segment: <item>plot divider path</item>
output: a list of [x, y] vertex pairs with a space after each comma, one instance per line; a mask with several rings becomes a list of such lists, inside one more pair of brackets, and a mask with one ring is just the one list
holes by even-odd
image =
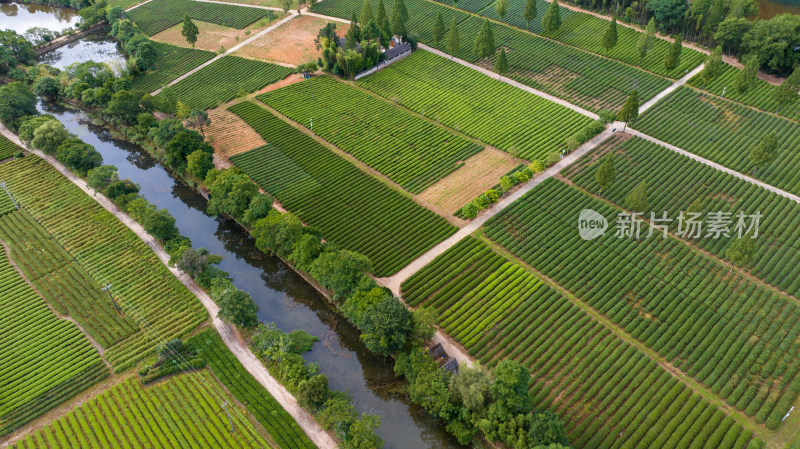
[[682, 86], [692, 78], [703, 70], [706, 64], [702, 63], [694, 69], [662, 91], [639, 107], [639, 114], [643, 113], [654, 105], [663, 98]]
[[[167, 86], [171, 86], [193, 74], [205, 67], [222, 58], [231, 54], [246, 45], [254, 41], [284, 24], [299, 14], [293, 11], [289, 13], [289, 15], [265, 29], [238, 44], [186, 73], [167, 84]], [[159, 88], [150, 94], [154, 96], [161, 92], [162, 88]], [[223, 3], [221, 2], [213, 2], [216, 3]]]
[[157, 241], [127, 214], [121, 211], [116, 204], [103, 195], [95, 192], [81, 179], [52, 157], [37, 150], [32, 150], [22, 143], [16, 134], [12, 133], [4, 124], [0, 123], [0, 133], [16, 144], [43, 159], [112, 214], [132, 231], [151, 248], [161, 261], [183, 285], [199, 299], [210, 315], [214, 326], [218, 331], [227, 347], [247, 370], [278, 402], [292, 417], [319, 449], [332, 449], [338, 447], [332, 437], [324, 431], [309, 413], [299, 405], [291, 393], [273, 377], [251, 351], [234, 327], [225, 324], [217, 317], [219, 307], [204, 290], [200, 288], [192, 278], [182, 271], [168, 264], [170, 257]]

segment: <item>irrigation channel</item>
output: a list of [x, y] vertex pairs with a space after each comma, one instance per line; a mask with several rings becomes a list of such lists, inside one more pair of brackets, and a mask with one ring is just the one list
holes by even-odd
[[[121, 178], [129, 178], [141, 186], [141, 195], [160, 208], [166, 208], [175, 217], [177, 226], [182, 234], [190, 238], [195, 248], [204, 248], [224, 258], [218, 267], [230, 274], [236, 286], [250, 294], [261, 309], [257, 315], [262, 322], [275, 322], [278, 327], [286, 331], [302, 329], [320, 339], [304, 357], [308, 362], [317, 362], [320, 371], [328, 376], [331, 388], [350, 392], [358, 411], [380, 415], [382, 423], [377, 432], [386, 442], [386, 449], [415, 449], [420, 448], [455, 449], [461, 447], [444, 429], [438, 421], [429, 417], [419, 408], [409, 403], [404, 393], [403, 382], [394, 375], [392, 361], [370, 354], [360, 341], [357, 332], [319, 293], [279, 259], [266, 256], [255, 247], [253, 239], [230, 219], [206, 215], [206, 199], [174, 177], [143, 149], [126, 141], [114, 139], [104, 127], [92, 125], [85, 112], [60, 105], [40, 103], [39, 111], [53, 115], [64, 124], [67, 130], [93, 146], [102, 154], [104, 163], [118, 166]], [[44, 55], [42, 61], [57, 67], [65, 67], [72, 63], [90, 60], [106, 62], [122, 59], [115, 43], [99, 32]], [[9, 19], [4, 10], [0, 18], [0, 29], [8, 27]]]

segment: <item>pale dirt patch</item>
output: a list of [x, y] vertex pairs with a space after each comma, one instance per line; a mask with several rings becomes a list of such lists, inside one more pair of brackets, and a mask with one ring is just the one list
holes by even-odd
[[[320, 29], [332, 21], [306, 15], [302, 15], [284, 24], [280, 27], [268, 33], [238, 50], [235, 54], [242, 56], [296, 65], [314, 61], [321, 55], [314, 42]], [[348, 24], [333, 22], [337, 24], [337, 36], [344, 36], [349, 28]]]
[[[266, 20], [262, 19], [252, 24], [241, 30], [226, 27], [216, 24], [194, 20], [193, 21], [199, 30], [198, 39], [195, 45], [196, 49], [212, 51], [226, 50], [246, 40], [266, 28], [269, 24]], [[191, 44], [189, 44], [181, 34], [182, 28], [182, 22], [151, 36], [152, 40], [181, 47], [191, 48]], [[282, 17], [282, 12], [274, 12], [274, 18], [279, 21]]]
[[[263, 6], [267, 7], [282, 8], [281, 0], [224, 0], [225, 2], [246, 5]], [[297, 5], [297, 1], [293, 0], [293, 3], [291, 9], [296, 9]], [[282, 15], [282, 12], [276, 11], [276, 14]]]
[[255, 131], [236, 115], [223, 108], [217, 108], [209, 111], [208, 114], [212, 124], [206, 127], [206, 134], [210, 143], [214, 147], [215, 151], [223, 160], [227, 160], [231, 156], [238, 154], [257, 148], [266, 144], [259, 134]]
[[447, 214], [452, 214], [465, 204], [497, 184], [500, 178], [520, 163], [516, 159], [504, 152], [487, 146], [484, 150], [466, 160], [463, 166], [445, 177], [418, 195], [418, 198], [435, 206]]

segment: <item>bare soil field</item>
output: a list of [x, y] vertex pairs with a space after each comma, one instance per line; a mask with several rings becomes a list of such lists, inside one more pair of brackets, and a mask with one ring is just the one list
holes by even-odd
[[[293, 19], [240, 49], [235, 53], [240, 56], [297, 65], [317, 60], [320, 55], [314, 42], [320, 29], [330, 21], [321, 18], [304, 15]], [[337, 26], [337, 33], [340, 37], [345, 35], [349, 28], [348, 24], [334, 22]]]
[[211, 109], [208, 113], [212, 123], [206, 128], [206, 134], [217, 155], [226, 160], [233, 155], [245, 152], [264, 145], [267, 143], [255, 131], [236, 115], [223, 108]]
[[462, 167], [442, 179], [418, 195], [419, 199], [437, 206], [439, 210], [448, 214], [452, 214], [465, 204], [497, 184], [500, 178], [521, 162], [504, 152], [491, 147], [486, 147], [483, 151], [467, 159]]
[[[240, 30], [206, 22], [198, 21], [193, 21], [198, 28], [199, 32], [195, 48], [204, 50], [217, 52], [226, 50], [256, 34], [268, 26], [270, 22], [265, 19], [261, 19], [242, 30]], [[182, 47], [191, 48], [191, 44], [189, 44], [181, 34], [182, 28], [182, 22], [176, 25], [154, 35], [150, 38], [156, 41]], [[282, 13], [276, 11], [274, 15], [276, 21], [282, 19]]]

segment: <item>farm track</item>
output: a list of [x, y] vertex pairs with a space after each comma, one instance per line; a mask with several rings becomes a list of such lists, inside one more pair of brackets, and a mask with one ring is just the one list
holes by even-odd
[[[52, 157], [37, 150], [29, 150], [33, 154], [43, 159], [117, 218], [149, 246], [162, 262], [183, 285], [198, 298], [210, 314], [213, 325], [218, 331], [227, 347], [247, 370], [278, 402], [298, 424], [319, 449], [331, 449], [338, 447], [332, 437], [324, 431], [309, 413], [298, 404], [296, 400], [267, 370], [251, 351], [237, 331], [217, 318], [219, 307], [187, 274], [168, 264], [170, 257], [157, 241], [142, 228], [142, 226], [121, 210], [105, 196], [97, 193], [87, 186], [86, 182], [79, 178]], [[0, 123], [0, 133], [21, 147], [28, 149], [4, 124]]]

